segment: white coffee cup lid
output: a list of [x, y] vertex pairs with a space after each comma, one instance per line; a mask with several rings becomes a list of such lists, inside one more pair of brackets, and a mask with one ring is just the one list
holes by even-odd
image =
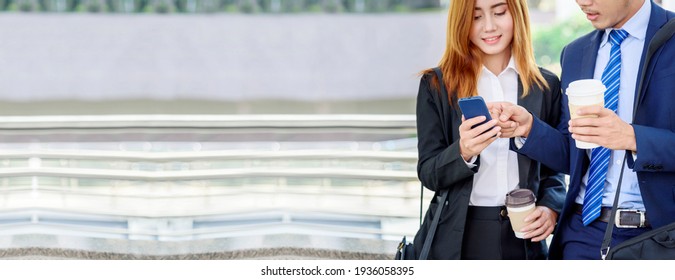
[[599, 92], [604, 94], [606, 88], [600, 80], [590, 79], [581, 79], [583, 80], [578, 80], [570, 83], [566, 91], [566, 95], [575, 95], [573, 96], [582, 95], [595, 94]]

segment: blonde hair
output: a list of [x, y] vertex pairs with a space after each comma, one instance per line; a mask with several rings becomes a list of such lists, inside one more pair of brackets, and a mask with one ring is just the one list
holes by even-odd
[[[445, 52], [439, 64], [441, 70], [443, 74], [443, 80], [447, 88], [450, 100], [467, 97], [476, 96], [478, 79], [482, 64], [482, 51], [469, 40], [472, 28], [475, 0], [464, 0], [460, 1], [452, 1], [448, 12], [447, 29], [447, 39]], [[535, 61], [532, 44], [528, 10], [526, 0], [506, 0], [507, 6], [513, 19], [513, 38], [511, 44], [512, 54], [518, 70], [523, 89], [522, 97], [527, 96], [531, 86], [536, 85], [542, 88], [548, 88], [548, 84], [541, 74]], [[439, 88], [437, 80], [433, 78], [432, 87]], [[432, 73], [434, 69], [425, 69], [422, 74]]]

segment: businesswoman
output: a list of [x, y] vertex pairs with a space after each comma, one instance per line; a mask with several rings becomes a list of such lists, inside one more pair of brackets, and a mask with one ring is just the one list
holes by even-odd
[[[418, 160], [418, 177], [426, 187], [436, 192], [423, 223], [415, 239], [416, 249], [419, 254], [438, 203], [445, 203], [429, 255], [429, 259], [545, 259], [547, 254], [545, 240], [553, 230], [565, 196], [565, 187], [562, 175], [554, 172], [542, 165], [510, 150], [510, 145], [516, 145], [513, 139], [503, 138], [519, 128], [513, 123], [497, 123], [500, 101], [520, 104], [532, 113], [551, 125], [557, 125], [560, 112], [560, 87], [558, 78], [550, 72], [535, 65], [530, 35], [529, 16], [525, 0], [464, 0], [451, 2], [448, 16], [446, 49], [438, 68], [442, 74], [442, 84], [433, 68], [424, 70], [417, 98]], [[526, 239], [516, 238], [504, 206], [505, 196], [510, 190], [526, 188], [532, 190], [537, 198], [536, 210], [525, 219], [532, 222], [522, 229]], [[477, 95], [484, 97], [493, 115], [493, 121], [473, 127], [483, 121], [484, 117], [464, 119], [457, 103], [458, 99]], [[440, 202], [440, 192], [449, 189], [447, 202]]]

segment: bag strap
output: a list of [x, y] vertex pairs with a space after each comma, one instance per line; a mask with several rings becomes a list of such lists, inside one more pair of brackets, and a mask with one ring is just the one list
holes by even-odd
[[[441, 190], [441, 198], [438, 202], [437, 208], [425, 240], [420, 256], [419, 260], [427, 260], [431, 247], [439, 222], [442, 211], [447, 199], [449, 190]], [[446, 142], [449, 146], [450, 141], [448, 138], [448, 129], [445, 117], [445, 110], [443, 110], [443, 102], [447, 102], [447, 92], [443, 82], [443, 75], [438, 66], [433, 69], [436, 74], [439, 81], [440, 93], [441, 93], [438, 102], [436, 102], [439, 107], [439, 112], [442, 129], [443, 130]], [[420, 209], [420, 215], [422, 212], [422, 203]]]
[[[650, 42], [645, 59], [643, 68], [640, 75], [639, 84], [637, 94], [640, 94], [642, 90], [645, 78], [647, 68], [654, 53], [668, 40], [675, 34], [675, 18], [671, 18], [662, 28], [659, 29]], [[610, 248], [613, 229], [617, 212], [617, 207], [619, 199], [622, 180], [627, 158], [630, 152], [626, 151], [623, 161], [616, 190], [616, 192], [609, 221], [605, 232], [600, 252], [602, 260], [605, 260]], [[634, 108], [633, 119], [637, 110], [638, 104], [636, 103]], [[639, 96], [635, 99], [639, 101]]]
[[424, 190], [424, 186], [421, 182], [420, 191], [420, 205], [419, 214], [420, 226], [423, 222], [423, 206]]
[[437, 209], [436, 211], [436, 215], [434, 215], [433, 221], [427, 234], [420, 256], [419, 260], [427, 260], [428, 256], [439, 222], [442, 210], [448, 195], [448, 190], [444, 190], [442, 193], [441, 199], [438, 203]]
[[627, 158], [629, 153], [626, 153], [624, 157], [616, 190], [616, 194], [614, 200], [610, 217], [604, 236], [603, 241], [600, 252], [602, 260], [605, 260], [610, 248], [612, 236], [613, 228], [615, 224], [615, 219], [617, 211], [617, 207], [619, 199], [622, 180]]

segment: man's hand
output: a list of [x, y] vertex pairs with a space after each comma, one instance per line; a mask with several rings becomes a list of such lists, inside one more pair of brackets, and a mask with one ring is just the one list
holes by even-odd
[[487, 102], [487, 106], [491, 116], [493, 119], [498, 120], [497, 126], [501, 127], [501, 136], [499, 137], [506, 138], [510, 138], [511, 136], [517, 128], [518, 124], [510, 120], [503, 122], [499, 119], [502, 113], [504, 107], [513, 106], [513, 104], [508, 102]]
[[531, 239], [532, 242], [538, 242], [543, 240], [547, 238], [553, 231], [556, 224], [558, 214], [554, 211], [547, 207], [543, 206], [537, 206], [533, 212], [525, 218], [525, 222], [529, 224], [521, 229], [520, 231], [525, 233], [524, 239]]
[[621, 120], [619, 116], [611, 110], [598, 106], [588, 106], [579, 108], [577, 112], [578, 116], [591, 115], [596, 115], [597, 118], [590, 117], [586, 118], [577, 118], [569, 121], [569, 130], [572, 134], [572, 138], [578, 140], [597, 144], [606, 148], [613, 150], [626, 150], [637, 151], [635, 134], [634, 129], [631, 125]]
[[503, 138], [520, 137], [528, 137], [532, 126], [533, 120], [532, 116], [524, 107], [517, 105], [509, 103], [500, 103], [501, 107], [501, 113], [499, 117], [499, 122], [514, 128], [503, 133], [501, 137]]

